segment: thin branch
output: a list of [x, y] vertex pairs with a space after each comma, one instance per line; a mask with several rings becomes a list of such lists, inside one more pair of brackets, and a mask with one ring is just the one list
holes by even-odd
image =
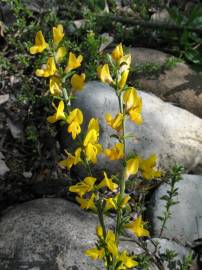
[[160, 29], [173, 30], [178, 31], [187, 30], [191, 32], [195, 32], [201, 34], [202, 32], [202, 28], [196, 28], [184, 26], [177, 25], [173, 23], [164, 23], [156, 21], [157, 22], [139, 20], [132, 18], [134, 17], [129, 17], [119, 16], [111, 14], [99, 14], [95, 15], [97, 18], [110, 19], [110, 20], [120, 22], [128, 25], [139, 26], [147, 28], [156, 29]]

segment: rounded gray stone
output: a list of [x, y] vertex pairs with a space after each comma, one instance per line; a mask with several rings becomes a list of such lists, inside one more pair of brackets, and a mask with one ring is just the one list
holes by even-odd
[[[194, 175], [183, 175], [183, 179], [175, 185], [178, 189], [178, 196], [174, 199], [179, 202], [179, 203], [171, 207], [171, 218], [167, 220], [166, 227], [163, 232], [162, 236], [167, 238], [177, 240], [183, 243], [189, 242], [190, 243], [197, 239], [202, 238], [202, 180], [202, 176]], [[158, 217], [163, 215], [165, 202], [160, 199], [163, 195], [166, 195], [166, 191], [170, 189], [167, 184], [163, 184], [156, 190], [151, 200], [149, 212], [151, 216], [151, 220], [153, 225], [153, 230], [154, 236], [158, 237], [160, 233], [162, 225]]]
[[[47, 198], [32, 201], [22, 204], [4, 213], [0, 222], [0, 270], [12, 270], [16, 269], [31, 270], [85, 270], [89, 269], [94, 270], [103, 269], [102, 263], [93, 261], [84, 255], [84, 251], [95, 246], [96, 239], [95, 228], [98, 223], [97, 217], [93, 214], [80, 209], [77, 205], [62, 199]], [[123, 242], [122, 248], [126, 248], [132, 251], [136, 254], [142, 252], [133, 242]], [[114, 221], [109, 218], [107, 220], [108, 227]]]
[[[177, 163], [182, 165], [186, 172], [202, 173], [202, 120], [196, 116], [186, 111], [171, 104], [164, 102], [159, 98], [151, 94], [139, 91], [143, 101], [143, 124], [139, 126], [129, 120], [126, 121], [126, 131], [135, 137], [127, 139], [126, 148], [127, 153], [135, 152], [142, 157], [145, 158], [154, 153], [159, 157], [159, 163], [161, 168], [167, 170]], [[84, 116], [84, 123], [82, 127], [84, 133], [90, 119], [94, 117], [99, 119], [100, 127], [100, 143], [103, 145], [104, 149], [112, 147], [117, 140], [110, 138], [110, 134], [116, 133], [106, 123], [104, 118], [107, 111], [115, 116], [118, 111], [118, 100], [114, 90], [106, 84], [94, 81], [87, 84], [82, 92], [78, 93], [77, 97], [72, 106], [82, 109]], [[112, 173], [117, 173], [120, 167], [120, 163], [116, 161], [109, 161], [102, 153], [98, 160], [97, 171], [108, 170]], [[67, 140], [66, 130], [63, 141], [67, 148], [75, 148], [75, 141]]]

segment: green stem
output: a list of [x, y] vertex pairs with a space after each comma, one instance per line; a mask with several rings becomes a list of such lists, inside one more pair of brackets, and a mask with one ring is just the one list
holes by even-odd
[[99, 198], [97, 202], [98, 215], [99, 221], [101, 226], [103, 230], [103, 235], [105, 239], [106, 237], [106, 230], [104, 222], [103, 212], [103, 208], [101, 202], [101, 201]]
[[69, 99], [68, 96], [67, 89], [66, 88], [62, 88], [63, 95], [65, 102], [67, 105], [68, 106]]
[[[122, 217], [122, 210], [120, 207], [117, 212], [116, 226], [115, 233], [116, 241], [118, 246], [119, 241], [119, 237], [120, 225]], [[120, 182], [120, 193], [119, 200], [121, 201], [123, 199], [125, 192], [125, 178], [124, 169], [123, 167], [122, 174]], [[124, 160], [126, 155], [126, 150], [125, 133], [125, 121], [123, 117], [122, 129], [123, 128], [122, 140], [124, 147]], [[117, 95], [119, 103], [119, 110], [124, 116], [124, 111], [122, 99], [121, 100], [121, 95]]]
[[[97, 207], [99, 222], [101, 226], [103, 231], [103, 236], [105, 240], [106, 237], [106, 230], [104, 221], [103, 208], [100, 198], [99, 200], [98, 198], [97, 203]], [[111, 263], [110, 259], [110, 255], [108, 254], [108, 250], [106, 246], [105, 249], [105, 254], [107, 262], [107, 270], [110, 270]]]

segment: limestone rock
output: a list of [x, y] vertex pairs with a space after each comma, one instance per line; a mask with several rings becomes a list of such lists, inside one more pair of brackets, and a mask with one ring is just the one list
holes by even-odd
[[[178, 195], [175, 199], [180, 202], [171, 208], [172, 215], [166, 224], [166, 227], [163, 233], [163, 237], [177, 240], [183, 243], [188, 242], [192, 242], [197, 239], [202, 238], [202, 215], [201, 211], [202, 199], [202, 176], [194, 175], [183, 175], [183, 179], [176, 185], [178, 188]], [[168, 187], [166, 184], [162, 184], [155, 192], [150, 204], [151, 208], [149, 212], [152, 214], [152, 218], [154, 236], [159, 236], [161, 228], [161, 222], [157, 217], [162, 215], [165, 209], [164, 206], [166, 202], [159, 199], [166, 194]]]
[[[0, 270], [28, 269], [42, 270], [85, 270], [89, 269], [93, 270], [102, 269], [102, 263], [93, 261], [83, 254], [85, 250], [94, 246], [96, 241], [95, 228], [98, 223], [97, 217], [91, 213], [82, 210], [76, 205], [64, 200], [63, 199], [40, 199], [21, 204], [5, 213], [0, 222]], [[135, 254], [142, 252], [133, 242], [124, 242], [122, 247], [134, 251]], [[108, 219], [107, 224], [112, 223], [112, 219]]]
[[[153, 93], [164, 100], [172, 102], [180, 107], [184, 108], [198, 116], [202, 118], [202, 86], [201, 88], [202, 73], [194, 71], [185, 63], [181, 62], [182, 63], [176, 63], [176, 66], [169, 69], [160, 69], [157, 74], [143, 74], [139, 79], [142, 90]], [[156, 50], [144, 48], [132, 48], [130, 51], [132, 55], [132, 65], [134, 69], [139, 65], [149, 64], [158, 64], [162, 67], [171, 56], [169, 54]]]
[[[126, 149], [128, 153], [134, 151], [144, 158], [154, 153], [158, 154], [160, 165], [164, 169], [169, 169], [177, 163], [184, 167], [186, 172], [202, 172], [201, 163], [202, 165], [202, 120], [187, 111], [172, 105], [161, 100], [153, 95], [139, 91], [143, 101], [143, 124], [139, 127], [129, 120], [126, 121], [126, 133], [131, 133], [136, 136], [127, 140]], [[91, 82], [86, 85], [84, 90], [78, 94], [77, 98], [74, 102], [74, 106], [79, 108], [83, 111], [85, 118], [83, 130], [85, 129], [90, 118], [94, 117], [100, 119], [101, 132], [100, 133], [100, 142], [105, 148], [109, 148], [113, 146], [115, 142], [115, 138], [109, 138], [110, 134], [115, 133], [112, 129], [106, 125], [104, 118], [106, 112], [111, 113], [114, 117], [118, 110], [118, 101], [113, 89], [108, 86], [98, 82]], [[120, 166], [119, 162], [113, 161], [109, 161], [104, 155], [100, 155], [97, 171], [107, 170], [118, 173]], [[75, 144], [67, 139], [66, 131], [63, 140], [67, 148]]]
[[[159, 256], [163, 257], [166, 253], [167, 250], [172, 251], [174, 251], [176, 254], [176, 258], [175, 256], [174, 260], [176, 263], [177, 266], [178, 262], [182, 262], [184, 258], [191, 254], [192, 254], [191, 250], [173, 241], [167, 240], [169, 239], [159, 238], [152, 238], [151, 240], [147, 240], [147, 246], [150, 252], [151, 253], [155, 253], [155, 254], [158, 258]], [[165, 270], [170, 270], [170, 268], [168, 266], [166, 261], [165, 260], [163, 264], [165, 268]]]

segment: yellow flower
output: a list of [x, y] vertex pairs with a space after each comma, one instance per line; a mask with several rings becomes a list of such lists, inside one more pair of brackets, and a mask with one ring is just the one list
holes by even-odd
[[129, 113], [130, 119], [138, 125], [141, 125], [143, 120], [142, 119], [141, 110], [142, 112], [142, 101], [141, 97], [138, 96], [137, 99], [136, 105], [132, 107], [129, 111]]
[[48, 49], [48, 45], [45, 41], [44, 37], [42, 33], [42, 31], [38, 31], [40, 32], [37, 32], [35, 39], [35, 45], [33, 46], [29, 49], [30, 53], [30, 54], [34, 54], [43, 52], [47, 47]]
[[126, 107], [126, 111], [130, 110], [132, 107], [136, 106], [138, 97], [137, 91], [134, 87], [130, 87], [124, 92], [123, 99], [124, 103]]
[[95, 164], [97, 161], [97, 155], [102, 151], [102, 147], [101, 145], [97, 143], [99, 138], [99, 126], [98, 119], [92, 118], [89, 123], [88, 128], [88, 130], [84, 140], [83, 144], [85, 148], [85, 154], [88, 161], [92, 161]]
[[148, 236], [147, 237], [150, 235], [148, 230], [144, 229], [144, 224], [146, 223], [142, 221], [142, 217], [140, 216], [136, 218], [136, 220], [130, 223], [125, 225], [125, 227], [133, 231], [133, 233], [138, 237]]
[[97, 139], [99, 136], [99, 129], [100, 131], [99, 124], [99, 120], [96, 118], [91, 118], [91, 120], [89, 122], [88, 127], [88, 131], [93, 129], [97, 132], [98, 136]]
[[83, 145], [86, 147], [89, 143], [94, 144], [96, 144], [98, 140], [99, 134], [95, 129], [90, 129], [87, 133], [84, 140]]
[[83, 59], [83, 56], [81, 55], [80, 54], [77, 58], [76, 55], [74, 53], [70, 52], [69, 55], [69, 57], [67, 65], [65, 69], [65, 71], [66, 73], [71, 71], [72, 70], [77, 68], [81, 66], [81, 63]]
[[78, 164], [81, 160], [80, 155], [81, 157], [81, 150], [82, 150], [80, 147], [76, 149], [74, 155], [70, 154], [71, 153], [66, 152], [68, 156], [67, 159], [60, 161], [59, 164], [60, 166], [65, 167], [69, 170], [70, 170], [72, 166]]
[[57, 46], [63, 38], [64, 36], [63, 26], [60, 24], [56, 27], [53, 27], [53, 43]]
[[99, 189], [104, 187], [108, 187], [111, 191], [113, 191], [118, 188], [118, 185], [115, 183], [113, 183], [112, 179], [108, 178], [107, 174], [106, 173], [105, 171], [104, 174], [104, 178], [97, 187]]
[[117, 257], [118, 253], [118, 249], [115, 238], [115, 235], [112, 230], [109, 230], [107, 233], [105, 240], [105, 242], [107, 246], [109, 252], [115, 257]]
[[91, 163], [96, 164], [97, 162], [97, 155], [101, 153], [102, 149], [102, 146], [100, 144], [96, 144], [88, 143], [86, 147], [85, 148], [85, 152], [86, 158], [87, 160], [93, 162]]
[[72, 134], [72, 139], [75, 140], [77, 135], [81, 133], [81, 128], [78, 122], [74, 121], [68, 126], [67, 131]]
[[138, 262], [134, 260], [133, 259], [133, 258], [127, 255], [127, 251], [123, 251], [120, 255], [118, 255], [117, 261], [121, 261], [121, 265], [116, 269], [119, 270], [124, 270], [130, 268], [136, 267], [138, 264]]
[[121, 77], [118, 83], [118, 85], [121, 91], [123, 89], [127, 81], [128, 76], [129, 72], [129, 70], [125, 70], [121, 73]]
[[131, 176], [129, 175], [133, 175], [137, 173], [138, 172], [139, 162], [139, 158], [135, 157], [137, 158], [132, 158], [128, 160], [127, 160], [126, 164], [125, 173], [125, 178], [126, 180]]
[[120, 204], [120, 208], [124, 208], [127, 204], [128, 202], [131, 198], [129, 195], [126, 195], [122, 200]]
[[56, 54], [55, 55], [55, 59], [57, 63], [63, 62], [62, 61], [66, 55], [67, 53], [67, 51], [65, 47], [59, 47], [57, 50]]
[[124, 55], [120, 60], [120, 64], [121, 66], [120, 71], [122, 72], [127, 69], [129, 69], [131, 64], [131, 54], [126, 54], [128, 55]]
[[102, 239], [103, 237], [103, 230], [101, 226], [96, 226], [96, 233], [98, 237]]
[[90, 257], [92, 258], [90, 259], [96, 260], [100, 260], [104, 257], [105, 253], [104, 248], [99, 249], [96, 247], [97, 248], [92, 248], [90, 249], [85, 251], [85, 255], [89, 256]]
[[[119, 195], [117, 195], [113, 198], [111, 198], [105, 199], [105, 203], [104, 212], [109, 211], [107, 210], [113, 209], [117, 210], [118, 206], [117, 207], [119, 199]], [[126, 195], [121, 201], [120, 203], [119, 201], [119, 208], [123, 209], [127, 204], [131, 197], [128, 195]]]
[[75, 185], [71, 186], [69, 189], [69, 191], [76, 193], [81, 197], [83, 197], [83, 195], [84, 195], [88, 192], [92, 191], [94, 189], [94, 185], [96, 181], [96, 178], [92, 177], [85, 177], [83, 181], [80, 182]]
[[102, 66], [97, 67], [99, 68], [97, 69], [100, 80], [104, 83], [108, 83], [109, 84], [113, 83], [113, 80], [110, 74], [109, 68], [108, 64], [106, 64]]
[[106, 200], [105, 198], [105, 203], [104, 212], [106, 212], [111, 209], [117, 209], [117, 207], [116, 202], [114, 198], [107, 198]]
[[67, 119], [67, 123], [69, 124], [67, 131], [72, 134], [72, 138], [75, 139], [76, 137], [81, 131], [80, 125], [83, 123], [83, 115], [81, 111], [77, 108], [70, 112], [70, 113]]
[[57, 70], [54, 59], [54, 57], [49, 57], [47, 61], [47, 64], [42, 67], [42, 69], [37, 69], [36, 71], [36, 75], [40, 77], [46, 77], [53, 76]]
[[123, 56], [123, 48], [121, 42], [120, 44], [116, 46], [114, 50], [112, 52], [112, 57], [118, 64], [120, 60]]
[[115, 117], [115, 118], [112, 117], [110, 113], [106, 113], [105, 115], [105, 119], [108, 125], [110, 126], [114, 129], [118, 131], [120, 131], [122, 129], [123, 123], [123, 115], [122, 113], [118, 113]]
[[[105, 242], [105, 243], [109, 252], [110, 252], [112, 256], [117, 257], [118, 255], [118, 248], [116, 244], [116, 240], [115, 235], [112, 230], [109, 230], [107, 233], [105, 240], [104, 238]], [[97, 230], [97, 234], [99, 238], [103, 239], [103, 231], [101, 227], [99, 227], [101, 226], [97, 227], [96, 232]], [[97, 251], [93, 249], [92, 251], [85, 255], [91, 256], [89, 257], [93, 258], [97, 258]]]
[[95, 210], [96, 208], [94, 203], [95, 195], [96, 194], [92, 194], [90, 198], [91, 199], [85, 199], [80, 197], [76, 197], [76, 200], [79, 204], [80, 202], [80, 207], [83, 209], [90, 209]]
[[118, 83], [119, 88], [121, 91], [124, 87], [126, 83], [128, 78], [129, 72], [131, 61], [131, 56], [130, 54], [128, 55], [124, 55], [120, 60], [119, 78]]
[[77, 108], [75, 109], [69, 113], [69, 115], [67, 119], [67, 123], [69, 123], [69, 124], [73, 122], [74, 121], [79, 122], [77, 123], [82, 124], [83, 122], [83, 114], [80, 109]]
[[83, 72], [81, 75], [75, 74], [71, 77], [71, 84], [74, 91], [78, 91], [83, 89], [85, 82], [85, 75]]
[[60, 78], [56, 76], [52, 76], [51, 78], [50, 76], [49, 86], [50, 92], [53, 96], [57, 96], [62, 94], [62, 83]]
[[124, 154], [124, 145], [121, 143], [116, 143], [114, 147], [110, 149], [106, 149], [104, 150], [104, 154], [111, 160], [118, 160], [122, 158], [123, 158]]
[[47, 121], [51, 123], [55, 123], [57, 121], [62, 120], [66, 120], [66, 117], [64, 111], [64, 102], [62, 101], [60, 101], [57, 109], [55, 106], [54, 106], [56, 110], [56, 113], [51, 116], [50, 115], [47, 119]]
[[144, 160], [140, 158], [139, 157], [140, 169], [142, 175], [146, 180], [150, 180], [157, 177], [157, 178], [161, 176], [162, 174], [162, 172], [153, 168], [156, 166], [157, 160], [157, 156], [154, 154], [147, 158], [149, 159]]

